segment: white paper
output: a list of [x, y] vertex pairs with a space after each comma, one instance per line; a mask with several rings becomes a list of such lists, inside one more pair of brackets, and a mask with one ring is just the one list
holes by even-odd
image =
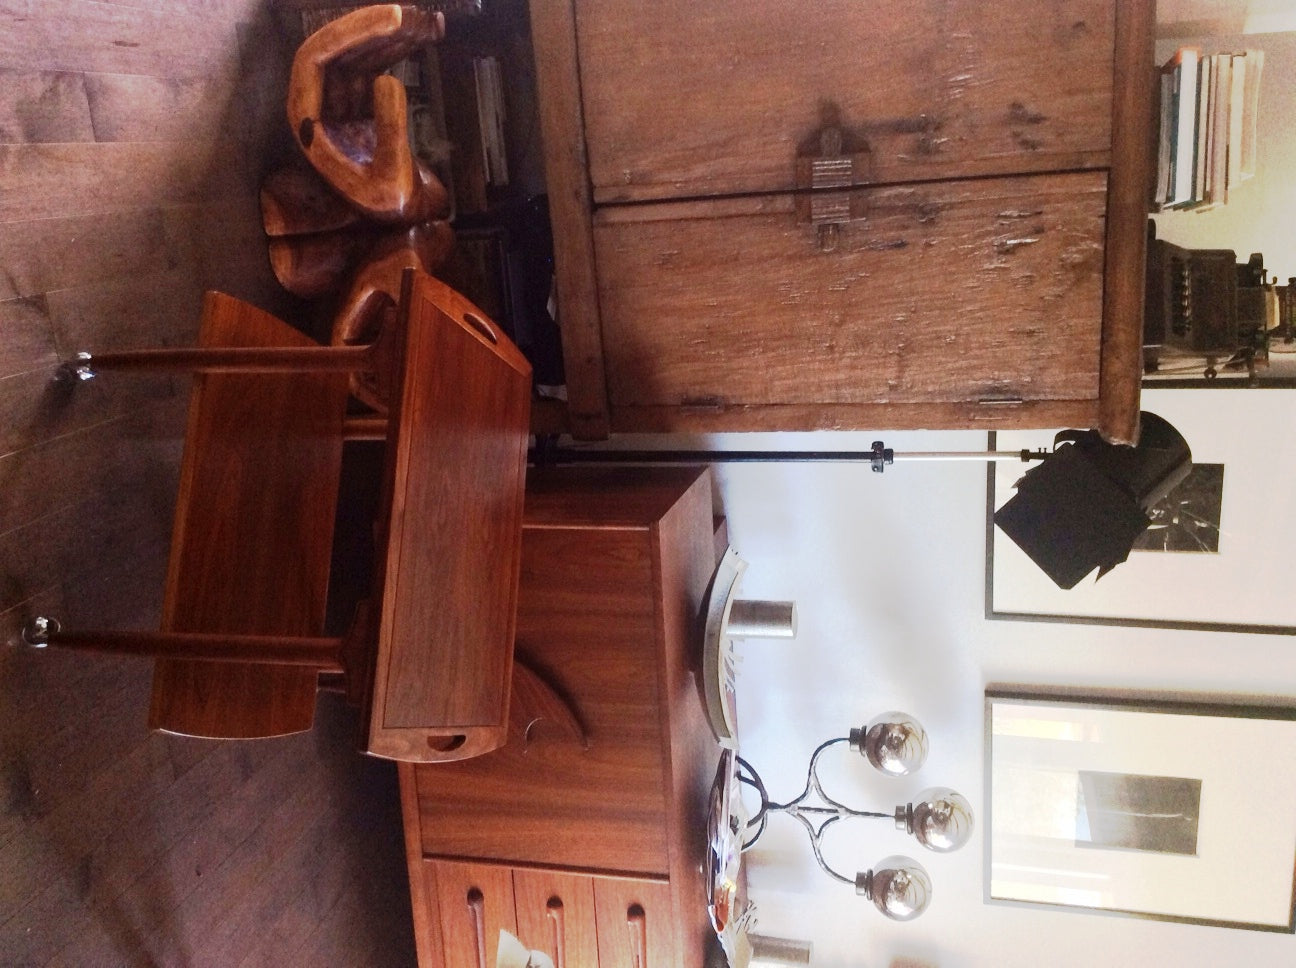
[[500, 930], [496, 968], [554, 968], [554, 962], [542, 951], [530, 950], [517, 938], [505, 930]]

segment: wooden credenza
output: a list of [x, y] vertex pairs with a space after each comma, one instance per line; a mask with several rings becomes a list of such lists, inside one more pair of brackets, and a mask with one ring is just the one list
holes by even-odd
[[527, 738], [516, 724], [505, 747], [471, 760], [432, 766], [400, 764], [400, 780], [419, 961], [424, 968], [494, 966], [501, 927], [570, 968], [688, 968], [701, 965], [711, 937], [703, 869], [708, 796], [721, 754], [706, 722], [700, 687], [700, 614], [716, 559], [710, 475], [702, 468], [615, 471], [564, 469], [530, 473], [524, 515], [516, 651], [570, 706], [585, 729], [586, 746], [537, 722]]
[[812, 4], [675, 0], [530, 0], [572, 431], [591, 438], [617, 431], [681, 431], [1096, 426], [1117, 442], [1136, 434], [1153, 82], [1153, 0], [829, 0]]

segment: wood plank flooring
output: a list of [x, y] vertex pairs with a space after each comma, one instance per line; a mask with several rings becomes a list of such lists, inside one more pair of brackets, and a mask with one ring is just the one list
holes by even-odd
[[266, 0], [0, 0], [0, 963], [9, 966], [403, 966], [415, 961], [394, 769], [353, 753], [355, 716], [331, 696], [322, 696], [315, 732], [273, 742], [219, 743], [149, 734], [145, 727], [151, 671], [147, 662], [31, 652], [17, 642], [26, 615], [49, 610], [81, 626], [152, 628], [158, 620], [187, 396], [184, 379], [115, 375], [67, 389], [50, 384], [57, 362], [76, 351], [192, 343], [202, 291], [218, 287], [289, 318], [302, 310], [272, 280], [260, 231], [256, 192], [262, 174], [291, 150], [282, 110], [289, 52]]

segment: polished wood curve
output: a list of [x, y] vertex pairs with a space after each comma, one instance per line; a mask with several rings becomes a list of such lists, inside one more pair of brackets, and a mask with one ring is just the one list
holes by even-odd
[[294, 58], [286, 112], [294, 138], [310, 163], [336, 191], [371, 218], [383, 222], [411, 223], [445, 210], [448, 201], [444, 188], [421, 172], [408, 142], [405, 85], [381, 71], [416, 49], [444, 37], [444, 15], [407, 5], [387, 4], [362, 8], [326, 25], [306, 39]]
[[499, 746], [507, 735], [531, 387], [531, 366], [501, 330], [463, 296], [428, 275], [408, 271], [404, 314], [407, 343], [389, 423], [379, 628], [367, 717], [366, 751], [389, 758], [435, 761], [470, 757]]
[[[194, 377], [161, 628], [165, 631], [319, 637], [323, 630], [342, 445], [342, 423], [347, 393], [346, 372], [274, 374], [207, 372]], [[155, 665], [149, 727], [188, 735], [226, 737], [272, 736], [309, 729], [313, 722], [318, 671], [299, 667], [232, 664], [160, 658]], [[275, 317], [221, 293], [206, 295], [199, 341], [201, 347], [299, 347], [329, 352]]]
[[341, 657], [344, 639], [332, 637], [312, 638], [297, 636], [233, 635], [217, 633], [70, 631], [50, 634], [44, 643], [66, 649], [155, 658], [160, 655], [172, 659], [197, 660], [229, 663], [298, 666], [315, 670], [320, 674], [343, 674], [346, 670]]

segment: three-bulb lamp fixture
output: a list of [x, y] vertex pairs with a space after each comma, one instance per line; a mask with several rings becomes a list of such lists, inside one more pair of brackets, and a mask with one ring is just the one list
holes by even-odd
[[738, 757], [739, 779], [758, 793], [761, 807], [749, 821], [748, 830], [754, 830], [743, 847], [750, 847], [759, 839], [771, 814], [784, 813], [799, 821], [807, 831], [816, 861], [831, 877], [855, 887], [857, 893], [870, 899], [879, 912], [896, 921], [908, 921], [920, 915], [930, 903], [932, 887], [929, 875], [920, 863], [906, 856], [889, 856], [851, 878], [832, 868], [823, 857], [822, 839], [826, 830], [840, 821], [857, 818], [894, 819], [896, 827], [912, 835], [923, 847], [938, 852], [950, 852], [966, 844], [973, 831], [973, 811], [964, 796], [944, 786], [924, 790], [910, 803], [897, 806], [892, 813], [857, 810], [825, 794], [818, 775], [819, 758], [830, 748], [846, 743], [880, 772], [889, 776], [902, 776], [917, 770], [926, 761], [928, 737], [920, 723], [905, 713], [892, 711], [877, 716], [867, 726], [851, 729], [849, 735], [828, 740], [816, 747], [810, 758], [805, 787], [800, 795], [784, 804], [771, 801], [762, 780], [748, 762]]

